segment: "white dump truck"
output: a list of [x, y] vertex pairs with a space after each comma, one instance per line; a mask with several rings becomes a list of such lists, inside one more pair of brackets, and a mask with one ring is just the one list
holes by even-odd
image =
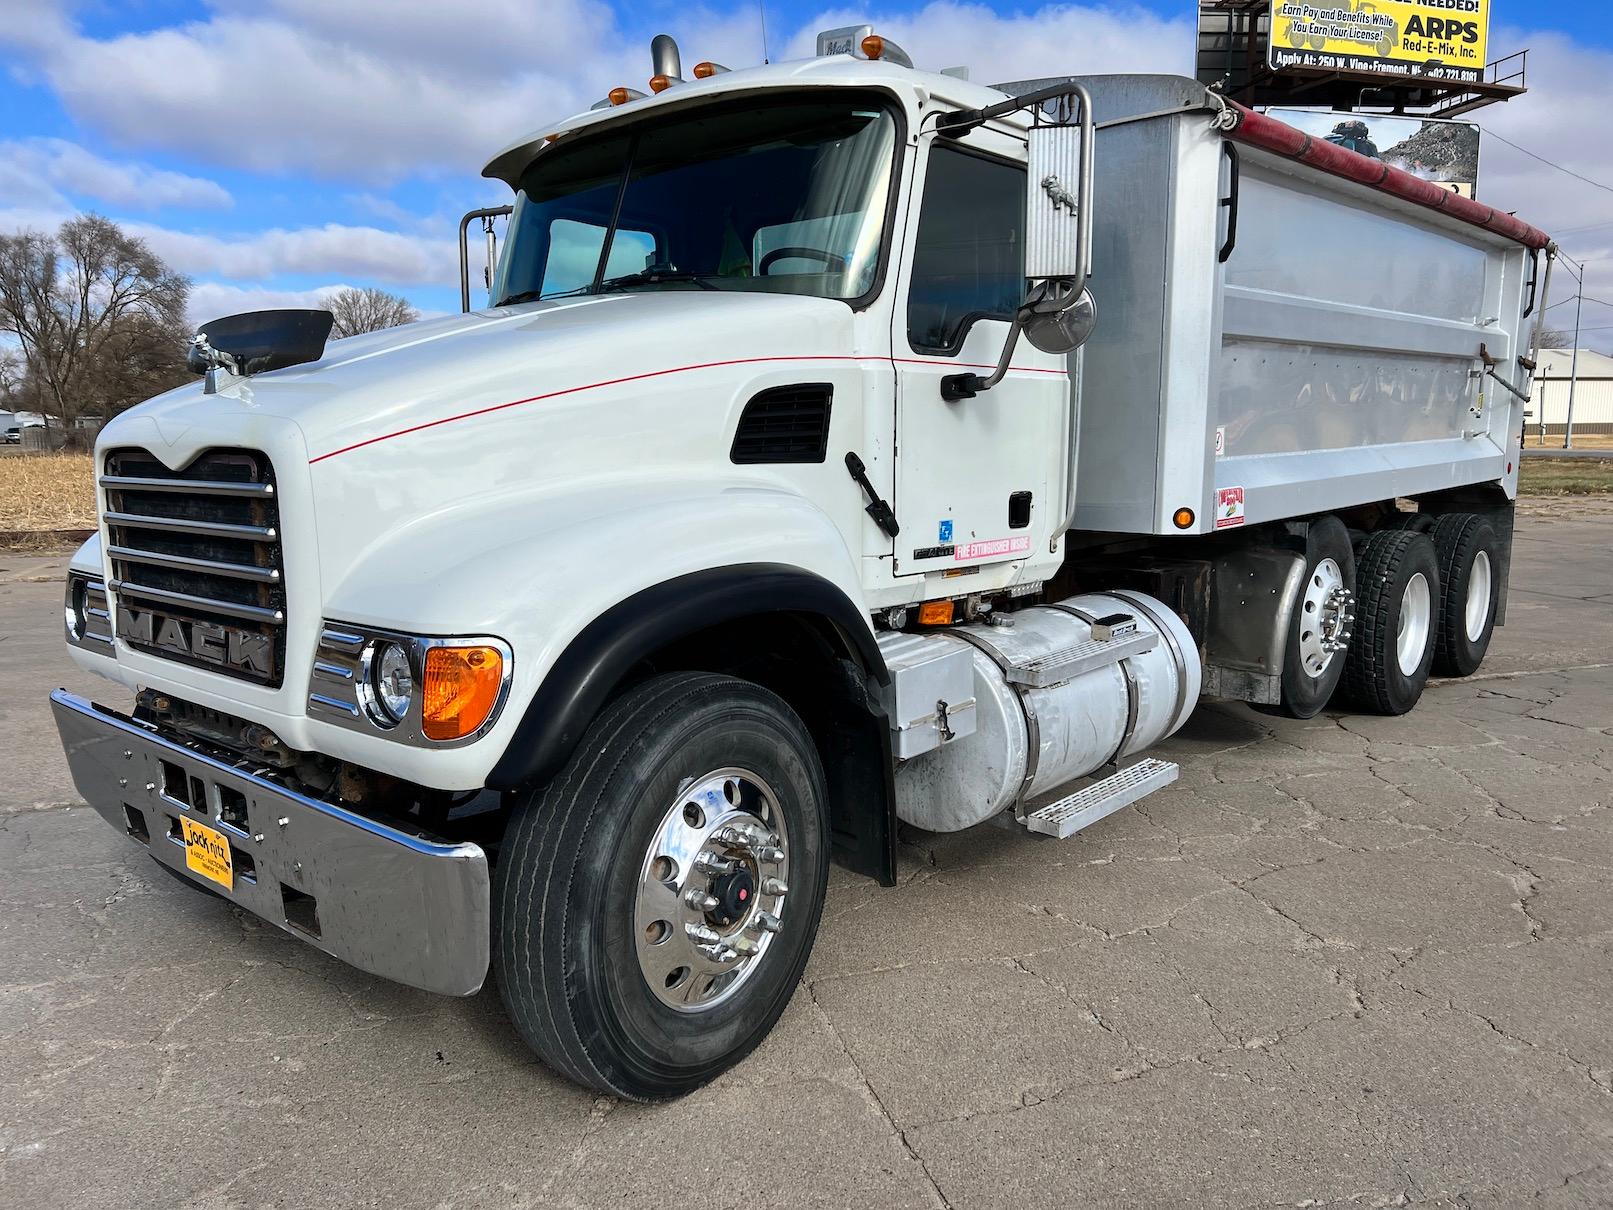
[[703, 62], [686, 77], [670, 39], [657, 39], [650, 92], [625, 89], [500, 151], [485, 170], [515, 194], [484, 309], [330, 343], [325, 312], [261, 312], [206, 324], [190, 353], [201, 379], [116, 417], [98, 438], [100, 532], [72, 559], [64, 621], [73, 660], [136, 692], [128, 713], [57, 691], [53, 707], [78, 788], [105, 818], [165, 868], [364, 970], [440, 994], [475, 994], [492, 974], [519, 1033], [556, 1072], [625, 1098], [671, 1098], [736, 1063], [764, 1037], [796, 988], [819, 924], [830, 860], [893, 885], [898, 823], [945, 832], [999, 817], [1062, 838], [1172, 781], [1177, 766], [1148, 753], [1209, 696], [1308, 717], [1335, 698], [1367, 712], [1410, 712], [1430, 675], [1472, 673], [1504, 615], [1531, 313], [1545, 296], [1554, 246], [1526, 223], [1294, 130], [1179, 77], [1094, 75], [987, 86], [913, 68], [901, 49], [866, 27], [826, 33], [816, 58], [737, 71]]

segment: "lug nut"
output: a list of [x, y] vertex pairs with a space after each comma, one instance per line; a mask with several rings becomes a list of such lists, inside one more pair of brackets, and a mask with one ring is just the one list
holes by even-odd
[[729, 859], [718, 856], [708, 850], [702, 850], [696, 858], [694, 864], [696, 869], [710, 875], [719, 875], [733, 872], [737, 867], [736, 863]]
[[784, 895], [788, 889], [787, 883], [783, 880], [776, 877], [766, 877], [762, 883], [762, 890], [764, 894], [772, 896]]
[[721, 964], [725, 964], [737, 960], [740, 956], [738, 952], [729, 945], [721, 944], [699, 946], [700, 950], [710, 959]]
[[774, 865], [781, 863], [785, 857], [784, 851], [776, 847], [763, 847], [757, 851], [757, 858], [764, 863]]
[[721, 935], [714, 930], [704, 925], [690, 923], [685, 925], [686, 934], [694, 942], [705, 945], [713, 945], [721, 941]]
[[753, 931], [759, 932], [776, 933], [781, 929], [781, 921], [776, 915], [763, 911], [756, 914], [747, 926]]
[[708, 912], [713, 910], [720, 904], [716, 897], [697, 887], [693, 887], [684, 895], [685, 903], [691, 908], [700, 912]]
[[758, 941], [748, 937], [740, 936], [733, 938], [729, 945], [737, 954], [748, 957], [759, 951]]

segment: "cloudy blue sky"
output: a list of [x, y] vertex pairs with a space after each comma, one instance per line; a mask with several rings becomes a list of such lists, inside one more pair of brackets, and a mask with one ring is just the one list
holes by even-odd
[[[199, 318], [260, 305], [297, 305], [338, 284], [377, 285], [404, 294], [427, 312], [458, 309], [454, 221], [467, 208], [504, 201], [503, 186], [478, 179], [480, 167], [503, 143], [590, 104], [616, 83], [644, 86], [650, 35], [663, 29], [679, 37], [687, 62], [710, 57], [737, 67], [761, 60], [756, 0], [638, 0], [5, 0], [0, 44], [0, 230], [51, 226], [77, 210], [93, 209], [120, 220], [196, 281], [193, 308]], [[774, 59], [810, 53], [814, 30], [867, 18], [896, 38], [925, 66], [969, 65], [978, 80], [1073, 72], [1191, 69], [1193, 4], [1171, 0], [1116, 5], [884, 0], [859, 8], [767, 0], [768, 34]], [[1605, 0], [1492, 0], [1491, 57], [1530, 47], [1530, 94], [1480, 117], [1496, 134], [1583, 176], [1612, 186], [1613, 39]], [[1573, 256], [1589, 260], [1587, 294], [1613, 302], [1613, 191], [1589, 185], [1490, 138], [1484, 149], [1482, 196], [1554, 232]], [[1587, 343], [1613, 348], [1613, 306], [1586, 304]], [[1572, 322], [1572, 306], [1553, 308], [1552, 323]]]

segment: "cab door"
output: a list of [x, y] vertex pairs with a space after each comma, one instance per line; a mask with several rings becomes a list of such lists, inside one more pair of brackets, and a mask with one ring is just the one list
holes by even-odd
[[960, 141], [928, 135], [922, 142], [917, 223], [911, 223], [892, 335], [897, 384], [895, 509], [902, 529], [895, 541], [896, 575], [970, 574], [975, 570], [1024, 561], [1046, 550], [1052, 531], [1061, 523], [1065, 435], [1071, 395], [1064, 356], [1041, 353], [1022, 338], [1002, 383], [970, 399], [948, 402], [942, 398], [942, 379], [960, 373], [990, 374], [1003, 350], [1014, 311], [1025, 296], [1026, 167], [1024, 137], [983, 127]]

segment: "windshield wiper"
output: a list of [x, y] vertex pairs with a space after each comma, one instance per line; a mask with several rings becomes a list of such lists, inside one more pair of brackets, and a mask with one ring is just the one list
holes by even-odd
[[704, 279], [713, 275], [653, 266], [642, 271], [606, 279], [599, 284], [598, 293], [640, 285], [673, 282], [690, 282], [705, 290], [717, 291], [721, 288]]
[[543, 296], [542, 292], [538, 290], [528, 290], [510, 294], [499, 301], [498, 306], [509, 306], [527, 302], [540, 300]]

